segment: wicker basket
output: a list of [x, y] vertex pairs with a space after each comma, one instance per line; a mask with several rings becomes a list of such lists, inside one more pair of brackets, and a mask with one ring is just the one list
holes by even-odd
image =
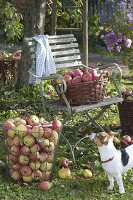
[[133, 136], [133, 101], [123, 101], [123, 102], [118, 104], [119, 113], [120, 119], [120, 123], [122, 131], [124, 135], [126, 134], [132, 136]]
[[[66, 96], [71, 106], [72, 105], [82, 105], [87, 104], [96, 103], [102, 100], [103, 100], [105, 93], [106, 84], [108, 80], [108, 73], [104, 73], [106, 74], [102, 74], [99, 79], [94, 81], [88, 82], [83, 82], [76, 84], [69, 84], [67, 85], [67, 89], [65, 93]], [[56, 90], [56, 84], [57, 83], [53, 82], [53, 85]], [[61, 96], [59, 93], [59, 98], [61, 98]]]

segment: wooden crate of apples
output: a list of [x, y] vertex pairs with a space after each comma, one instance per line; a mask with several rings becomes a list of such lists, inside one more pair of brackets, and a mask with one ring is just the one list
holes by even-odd
[[108, 77], [108, 73], [99, 71], [98, 70], [94, 68], [85, 67], [81, 69], [77, 69], [65, 72], [64, 76], [64, 80], [65, 80], [67, 85], [67, 89], [65, 93], [66, 96], [71, 105], [78, 105], [91, 103], [95, 103], [103, 99], [104, 98], [105, 90], [105, 84], [107, 81]]
[[[5, 122], [4, 129], [5, 138], [7, 154], [7, 161], [8, 171], [10, 176], [13, 180], [18, 181], [30, 182], [38, 180], [44, 182], [49, 180], [54, 162], [55, 156], [55, 151], [57, 147], [61, 125], [61, 123], [59, 120], [55, 119], [51, 122], [46, 121], [44, 118], [40, 118], [35, 115], [30, 115], [24, 119], [21, 118], [9, 119]], [[40, 187], [44, 186], [48, 187], [47, 183], [40, 183]]]

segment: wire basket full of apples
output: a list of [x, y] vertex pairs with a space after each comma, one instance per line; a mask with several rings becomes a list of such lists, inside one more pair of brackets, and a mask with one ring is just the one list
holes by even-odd
[[[81, 105], [99, 102], [99, 101], [103, 100], [103, 99], [105, 95], [106, 84], [108, 80], [108, 72], [103, 72], [99, 71], [95, 68], [83, 67], [85, 68], [72, 70], [71, 71], [67, 71], [64, 75], [64, 79], [67, 85], [67, 89], [66, 90], [65, 95], [71, 105]], [[56, 90], [56, 80], [55, 82], [54, 80], [53, 85], [55, 88]], [[62, 95], [58, 94], [60, 98], [62, 97], [60, 96]]]
[[56, 119], [50, 122], [46, 121], [43, 117], [40, 118], [35, 115], [30, 115], [24, 119], [25, 118], [20, 118], [8, 119], [4, 124], [4, 131], [6, 151], [7, 169], [7, 175], [15, 181], [20, 181], [28, 183], [34, 181], [48, 181], [51, 177], [52, 168], [54, 164], [55, 156], [55, 152], [57, 147], [61, 125], [60, 121]]

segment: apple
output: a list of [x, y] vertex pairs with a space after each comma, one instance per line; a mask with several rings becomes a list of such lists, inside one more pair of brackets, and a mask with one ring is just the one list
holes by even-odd
[[16, 132], [14, 128], [12, 128], [7, 131], [7, 136], [11, 138], [14, 138], [16, 136]]
[[125, 147], [129, 146], [129, 143], [123, 140], [120, 141], [122, 148], [127, 148]]
[[40, 152], [38, 156], [37, 157], [40, 161], [41, 162], [45, 162], [48, 156], [48, 154], [44, 152]]
[[11, 166], [12, 170], [16, 171], [20, 171], [20, 165], [21, 164], [17, 163]]
[[64, 157], [60, 160], [60, 165], [61, 167], [68, 168], [69, 164], [69, 159], [68, 159]]
[[18, 160], [17, 156], [16, 156], [12, 154], [10, 154], [9, 157], [9, 161], [10, 161], [14, 164], [15, 164], [19, 161]]
[[17, 119], [19, 120], [15, 123], [15, 126], [18, 126], [20, 124], [26, 125], [26, 120], [19, 118], [21, 119]]
[[32, 181], [33, 179], [32, 174], [28, 176], [26, 175], [27, 176], [23, 175], [22, 178], [24, 182], [28, 182], [28, 183]]
[[87, 178], [91, 178], [93, 176], [91, 171], [88, 169], [84, 169], [82, 173], [83, 177], [87, 179]]
[[31, 153], [36, 155], [37, 153], [40, 149], [39, 145], [38, 144], [34, 144], [34, 145], [30, 147], [30, 151]]
[[48, 123], [44, 117], [40, 117], [39, 119], [39, 123], [42, 123], [40, 124], [45, 123], [47, 122]]
[[59, 119], [54, 119], [52, 122], [52, 127], [53, 129], [58, 131], [61, 127], [62, 125], [61, 121], [57, 120]]
[[52, 163], [54, 162], [54, 154], [48, 154], [47, 157], [47, 162]]
[[38, 138], [43, 136], [44, 131], [42, 127], [40, 126], [34, 125], [36, 126], [33, 126], [32, 130], [32, 134], [34, 138]]
[[35, 140], [33, 136], [31, 135], [27, 135], [23, 138], [23, 142], [26, 146], [30, 147], [34, 145], [35, 144]]
[[84, 82], [88, 82], [92, 81], [92, 74], [91, 73], [86, 71], [86, 72], [83, 73], [82, 78], [83, 83]]
[[68, 75], [72, 77], [72, 79], [74, 75], [73, 71], [69, 71], [64, 74], [67, 75]]
[[19, 137], [17, 136], [15, 136], [13, 140], [13, 144], [17, 146], [19, 146], [21, 141]]
[[55, 150], [55, 146], [53, 142], [51, 142], [50, 141], [49, 146], [44, 147], [44, 150], [49, 153], [53, 152]]
[[45, 127], [43, 130], [44, 130], [43, 137], [48, 138], [50, 138], [52, 134], [52, 129], [50, 128]]
[[72, 79], [72, 84], [77, 84], [82, 82], [82, 78], [79, 76], [77, 76]]
[[18, 160], [21, 165], [28, 165], [29, 163], [29, 157], [26, 155], [19, 155]]
[[51, 173], [50, 171], [45, 171], [47, 172], [42, 172], [42, 180], [46, 180], [45, 181], [50, 179]]
[[115, 144], [120, 144], [120, 140], [116, 137], [114, 137], [113, 140]]
[[58, 176], [63, 179], [66, 179], [71, 177], [71, 172], [69, 168], [62, 168], [58, 170]]
[[27, 136], [27, 127], [25, 125], [21, 124], [20, 124], [16, 126], [15, 129], [17, 133], [19, 136], [19, 137], [23, 138], [26, 134]]
[[32, 172], [31, 168], [29, 166], [25, 165], [23, 166], [21, 166], [20, 169], [20, 173], [25, 176], [30, 176]]
[[47, 171], [51, 171], [53, 164], [52, 163], [44, 162], [42, 164], [41, 162], [40, 168], [41, 170], [46, 172]]
[[41, 181], [39, 184], [39, 189], [44, 190], [49, 190], [51, 187], [51, 183], [47, 181]]
[[6, 138], [7, 146], [9, 146], [10, 147], [14, 145], [14, 139], [9, 137]]
[[71, 84], [72, 82], [72, 77], [69, 75], [65, 75], [64, 77], [64, 81], [65, 80], [67, 84]]
[[21, 146], [20, 150], [20, 154], [25, 155], [29, 155], [30, 151], [30, 148], [28, 146], [24, 145], [22, 146]]
[[43, 151], [45, 148], [45, 147], [49, 146], [50, 142], [48, 139], [44, 139], [40, 142], [39, 143], [40, 147]]
[[21, 175], [20, 172], [16, 171], [12, 171], [10, 175], [12, 179], [15, 179], [13, 180], [17, 181], [21, 179]]
[[87, 133], [87, 129], [88, 130], [86, 126], [84, 126], [80, 128], [79, 131], [79, 132], [83, 134]]
[[122, 136], [121, 140], [123, 140], [127, 142], [127, 143], [131, 142], [131, 137], [129, 135], [125, 135], [123, 136]]
[[6, 121], [4, 126], [5, 130], [8, 130], [14, 128], [15, 126], [13, 122], [15, 121], [13, 119], [13, 121], [10, 119]]
[[40, 167], [41, 163], [37, 160], [38, 161], [31, 161], [29, 165], [32, 170], [38, 170]]
[[17, 156], [17, 154], [18, 156], [20, 152], [20, 148], [17, 146], [13, 145], [10, 149], [10, 153]]
[[27, 123], [32, 126], [36, 123], [39, 123], [39, 118], [35, 115], [29, 115], [27, 118]]
[[35, 170], [32, 172], [32, 176], [34, 180], [41, 180], [43, 176], [43, 173], [39, 170]]
[[57, 131], [53, 130], [52, 133], [50, 140], [52, 142], [56, 145], [58, 141], [59, 137]]
[[38, 160], [37, 155], [33, 154], [30, 154], [29, 157], [30, 160], [33, 161], [37, 161]]
[[30, 135], [32, 134], [32, 126], [30, 125], [26, 125], [27, 129], [27, 134]]
[[78, 77], [76, 76], [82, 77], [83, 73], [80, 69], [77, 69], [73, 71], [73, 77]]

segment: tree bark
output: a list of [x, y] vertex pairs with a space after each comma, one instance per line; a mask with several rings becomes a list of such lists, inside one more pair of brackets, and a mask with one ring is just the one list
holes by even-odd
[[[32, 37], [35, 35], [40, 34], [44, 34], [44, 28], [45, 22], [46, 10], [47, 0], [31, 0], [27, 2], [27, 4], [24, 16], [24, 37]], [[24, 41], [23, 40], [22, 49], [22, 57], [18, 70], [18, 77], [16, 85], [16, 89], [19, 89], [25, 85], [28, 85], [29, 75], [28, 70], [30, 69], [32, 62], [30, 58], [28, 48]]]

